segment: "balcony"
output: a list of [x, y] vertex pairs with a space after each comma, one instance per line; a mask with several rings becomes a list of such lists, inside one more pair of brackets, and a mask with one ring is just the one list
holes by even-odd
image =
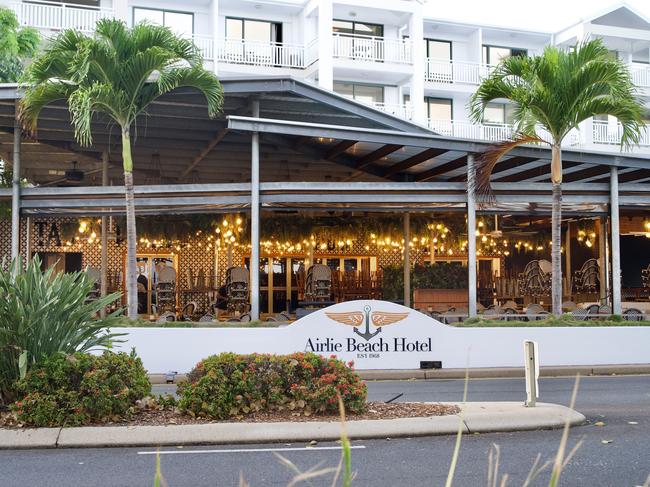
[[[596, 144], [619, 145], [623, 131], [621, 124], [594, 121], [593, 126], [593, 143]], [[639, 145], [645, 147], [650, 146], [650, 125], [646, 125], [645, 129], [642, 134], [641, 140], [639, 141]]]
[[381, 37], [347, 34], [333, 33], [333, 58], [383, 63], [412, 64], [411, 42], [406, 39], [389, 39]]
[[[264, 67], [292, 68], [301, 69], [307, 67], [306, 56], [306, 48], [302, 45], [271, 42], [265, 42], [251, 41], [239, 39], [223, 39], [217, 47], [216, 61], [232, 64], [246, 65]], [[206, 46], [205, 47], [206, 52], [211, 50]], [[204, 54], [207, 60], [208, 57]]]
[[385, 103], [375, 102], [369, 104], [373, 107], [395, 116], [408, 120], [412, 120], [413, 116], [413, 112], [412, 108], [410, 104], [399, 104]]
[[639, 87], [646, 88], [650, 88], [650, 66], [646, 64], [632, 63], [629, 67], [633, 83]]
[[425, 81], [436, 83], [451, 84], [461, 84], [478, 85], [485, 76], [488, 75], [492, 67], [484, 64], [460, 61], [442, 60], [427, 58], [425, 64]]
[[[442, 135], [466, 139], [470, 139], [496, 142], [510, 139], [514, 133], [513, 126], [509, 124], [477, 124], [467, 121], [441, 120], [428, 119], [428, 125], [430, 129]], [[580, 134], [576, 131], [572, 131], [564, 140], [563, 146], [577, 146], [581, 145]], [[549, 140], [548, 134], [543, 128], [539, 127], [536, 130], [538, 135], [544, 139]]]
[[113, 10], [99, 7], [82, 6], [74, 4], [42, 1], [31, 1], [12, 4], [12, 8], [16, 14], [19, 22], [21, 25], [34, 27], [39, 29], [56, 30], [60, 30], [70, 28], [85, 32], [90, 32], [94, 30], [96, 22], [100, 19], [113, 16]]

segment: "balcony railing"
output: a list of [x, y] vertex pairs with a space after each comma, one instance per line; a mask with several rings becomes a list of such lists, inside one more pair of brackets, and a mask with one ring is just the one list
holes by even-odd
[[205, 60], [214, 60], [214, 41], [212, 37], [206, 36], [194, 35], [193, 38], [194, 43], [198, 48], [201, 52], [202, 55]]
[[94, 30], [96, 22], [100, 19], [113, 16], [113, 10], [99, 7], [81, 6], [76, 4], [72, 4], [43, 1], [32, 1], [11, 4], [16, 14], [20, 24], [33, 27], [40, 29], [59, 30], [69, 28], [76, 29], [85, 32], [90, 32]]
[[333, 33], [333, 57], [338, 58], [376, 62], [381, 62], [403, 64], [408, 64], [412, 63], [412, 55], [411, 42], [407, 39], [390, 39], [382, 37]]
[[[514, 132], [512, 124], [477, 124], [467, 121], [439, 120], [429, 119], [428, 124], [429, 128], [445, 136], [469, 139], [491, 141], [497, 142], [510, 139]], [[568, 146], [575, 146], [580, 145], [580, 137], [578, 131], [572, 131], [564, 140], [563, 145]], [[548, 134], [541, 126], [536, 129], [538, 135], [545, 140], [550, 140]]]
[[650, 66], [638, 63], [631, 63], [629, 67], [632, 80], [636, 86], [646, 88], [650, 88]]
[[[616, 145], [620, 144], [621, 139], [623, 132], [622, 126], [617, 123], [602, 122], [594, 121], [593, 126], [593, 144], [607, 144]], [[639, 142], [639, 146], [650, 146], [650, 125], [646, 125]]]
[[378, 109], [390, 114], [410, 121], [413, 117], [413, 112], [412, 108], [410, 104], [399, 104], [383, 103], [375, 102], [370, 105]]
[[216, 57], [217, 61], [235, 64], [269, 67], [273, 67], [296, 68], [300, 69], [305, 67], [305, 47], [301, 45], [271, 42], [263, 42], [235, 39], [223, 39], [217, 48]]
[[425, 64], [425, 80], [430, 82], [451, 84], [455, 83], [476, 85], [480, 84], [481, 80], [490, 72], [492, 66], [476, 63], [460, 61], [442, 60], [427, 58]]

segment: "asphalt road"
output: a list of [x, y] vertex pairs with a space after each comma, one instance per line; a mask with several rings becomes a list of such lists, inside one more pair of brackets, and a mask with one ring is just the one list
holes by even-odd
[[[622, 376], [618, 377], [586, 377], [582, 379], [576, 408], [589, 418], [590, 424], [572, 429], [569, 446], [582, 439], [582, 445], [563, 474], [561, 486], [641, 486], [650, 473], [650, 376]], [[336, 443], [323, 443], [309, 449], [303, 444], [213, 446], [209, 447], [164, 448], [161, 456], [162, 470], [169, 487], [238, 486], [241, 472], [251, 486], [286, 486], [293, 477], [292, 471], [275, 456], [279, 453], [303, 470], [336, 466], [341, 455]], [[155, 464], [154, 448], [120, 448], [116, 449], [99, 449], [0, 451], [0, 486], [152, 486]], [[356, 473], [355, 486], [406, 486], [411, 487], [444, 485], [454, 445], [453, 436], [353, 442], [353, 469]], [[509, 474], [508, 486], [521, 486], [536, 456], [541, 453], [542, 461], [553, 458], [559, 443], [561, 431], [538, 431], [464, 436], [454, 486], [486, 486], [489, 447], [494, 443], [500, 446], [499, 472]], [[390, 381], [369, 383], [370, 400], [387, 400], [401, 393], [403, 401], [458, 401], [462, 398], [463, 380], [436, 380], [432, 381]], [[524, 383], [517, 379], [471, 380], [468, 400], [523, 400]], [[568, 404], [573, 379], [557, 378], [540, 380], [540, 401]], [[331, 486], [331, 475], [310, 481], [313, 486]], [[548, 470], [530, 485], [548, 485]], [[597, 421], [605, 422], [605, 426], [594, 426]]]

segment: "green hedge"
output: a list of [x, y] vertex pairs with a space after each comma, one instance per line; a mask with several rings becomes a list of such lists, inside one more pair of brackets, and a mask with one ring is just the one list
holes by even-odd
[[290, 355], [253, 354], [245, 355], [225, 353], [204, 359], [191, 371], [186, 382], [180, 384], [178, 389], [180, 410], [193, 416], [220, 419], [242, 416], [260, 411], [277, 411], [290, 410], [303, 415], [338, 412], [338, 395], [342, 399], [347, 412], [361, 412], [365, 410], [366, 400], [366, 386], [348, 364], [333, 357], [327, 358], [311, 353], [298, 353]]
[[650, 326], [650, 321], [630, 321], [624, 320], [619, 316], [613, 316], [609, 319], [597, 320], [579, 320], [568, 314], [565, 314], [558, 317], [551, 317], [536, 321], [511, 321], [487, 319], [480, 317], [471, 318], [466, 320], [462, 323], [453, 323], [449, 326], [462, 327], [610, 327], [633, 326]]
[[[414, 265], [411, 271], [411, 289], [466, 289], [468, 280], [467, 267], [458, 262], [437, 262], [432, 265], [428, 264], [424, 265]], [[383, 274], [383, 297], [387, 300], [398, 300], [403, 299], [403, 266], [387, 266], [382, 268]]]
[[24, 378], [16, 384], [22, 397], [11, 406], [19, 421], [27, 425], [40, 427], [51, 426], [75, 426], [121, 419], [129, 416], [136, 401], [150, 394], [151, 386], [141, 360], [134, 354], [105, 352], [101, 355], [93, 355], [85, 353], [70, 355], [57, 354], [45, 360], [30, 370]]

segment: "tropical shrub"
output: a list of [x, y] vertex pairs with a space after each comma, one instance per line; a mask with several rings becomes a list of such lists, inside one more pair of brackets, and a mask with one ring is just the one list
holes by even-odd
[[55, 273], [52, 269], [42, 272], [39, 259], [36, 257], [23, 268], [19, 259], [13, 262], [5, 269], [5, 261], [0, 267], [0, 351], [0, 405], [15, 401], [15, 382], [24, 376], [33, 365], [59, 352], [69, 354], [110, 347], [118, 335], [106, 331], [122, 312], [117, 311], [102, 319], [98, 318], [99, 312], [120, 297], [118, 293], [88, 302], [87, 297], [95, 284], [84, 272], [67, 274]]
[[135, 354], [107, 352], [99, 356], [86, 353], [76, 353], [72, 355], [56, 354], [46, 359], [29, 371], [24, 379], [17, 382], [17, 388], [21, 398], [11, 406], [19, 421], [27, 425], [40, 427], [51, 426], [75, 426], [98, 422], [114, 421], [129, 416], [136, 401], [150, 395], [151, 385], [141, 361]]
[[179, 409], [193, 416], [220, 419], [241, 416], [260, 411], [276, 411], [289, 410], [305, 416], [318, 413], [337, 413], [339, 394], [347, 411], [354, 412], [364, 412], [366, 401], [366, 386], [349, 365], [333, 357], [327, 358], [311, 353], [299, 353], [288, 355], [255, 354], [243, 355], [224, 353], [203, 359], [188, 375], [188, 380], [179, 385]]

